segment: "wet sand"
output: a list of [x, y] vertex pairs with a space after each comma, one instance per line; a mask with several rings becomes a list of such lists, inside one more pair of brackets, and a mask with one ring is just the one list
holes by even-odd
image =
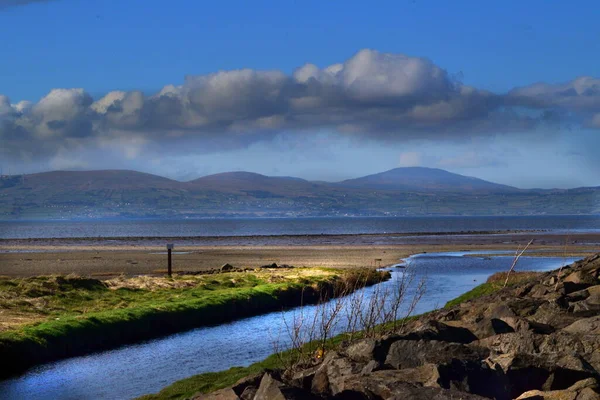
[[273, 263], [293, 265], [299, 267], [356, 267], [393, 265], [412, 254], [424, 252], [514, 250], [535, 238], [535, 243], [530, 248], [535, 255], [584, 255], [600, 250], [600, 233], [560, 234], [541, 232], [522, 232], [520, 233], [498, 234], [408, 235], [404, 234], [348, 235], [251, 236], [246, 237], [172, 238], [81, 239], [7, 240], [0, 241], [0, 275], [12, 277], [54, 274], [74, 274], [99, 277], [120, 275], [151, 274], [163, 273], [166, 268], [166, 257], [165, 243], [176, 243], [173, 258], [174, 271], [198, 271], [217, 268], [226, 263], [239, 267], [256, 267]]

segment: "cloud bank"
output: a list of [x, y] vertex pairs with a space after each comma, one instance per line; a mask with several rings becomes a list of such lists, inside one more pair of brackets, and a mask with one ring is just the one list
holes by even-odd
[[168, 85], [150, 97], [138, 91], [113, 91], [96, 100], [82, 89], [54, 89], [35, 104], [25, 101], [14, 103], [0, 94], [0, 136], [4, 158], [24, 160], [50, 159], [83, 149], [122, 149], [125, 157], [136, 158], [143, 149], [176, 149], [188, 152], [206, 152], [243, 147], [259, 141], [270, 140], [280, 132], [296, 132], [303, 135], [326, 130], [353, 137], [388, 142], [416, 139], [447, 139], [512, 132], [521, 134], [534, 131], [542, 124], [555, 124], [565, 120], [585, 128], [600, 129], [600, 79], [581, 77], [563, 84], [539, 83], [498, 94], [465, 85], [428, 59], [364, 49], [344, 62], [321, 68], [313, 64], [305, 64], [289, 75], [280, 71], [232, 70], [197, 76], [187, 76], [181, 86]]

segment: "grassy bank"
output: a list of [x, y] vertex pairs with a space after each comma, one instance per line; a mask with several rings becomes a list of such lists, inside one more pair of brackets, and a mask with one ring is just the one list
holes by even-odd
[[[278, 354], [274, 354], [261, 361], [246, 367], [234, 367], [225, 371], [205, 373], [193, 376], [176, 382], [155, 394], [150, 394], [140, 397], [139, 400], [152, 400], [185, 399], [199, 392], [206, 393], [234, 385], [240, 379], [270, 369], [283, 369], [289, 364], [286, 360], [292, 356], [293, 349]], [[463, 302], [497, 292], [503, 288], [507, 273], [497, 273], [489, 277], [487, 281], [446, 304], [444, 308], [450, 308]], [[536, 272], [514, 272], [509, 276], [508, 285], [513, 286], [541, 275]], [[329, 340], [329, 344], [332, 348], [348, 339], [348, 334], [340, 334]], [[407, 319], [413, 320], [419, 316], [412, 316]], [[314, 347], [314, 344], [310, 343], [306, 347]], [[360, 338], [360, 334], [353, 337]]]
[[171, 279], [144, 277], [103, 281], [78, 277], [58, 276], [0, 280], [0, 308], [3, 324], [0, 334], [0, 360], [11, 360], [11, 363], [0, 363], [0, 378], [16, 374], [36, 364], [110, 348], [210, 324], [216, 324], [297, 305], [317, 302], [324, 293], [331, 295], [348, 287], [356, 287], [356, 281], [369, 285], [380, 282], [387, 275], [371, 270], [338, 270], [297, 268], [228, 273], [203, 276], [184, 276]]

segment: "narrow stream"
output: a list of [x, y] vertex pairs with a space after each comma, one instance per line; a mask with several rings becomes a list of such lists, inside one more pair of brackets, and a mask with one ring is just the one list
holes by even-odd
[[[234, 366], [246, 366], [265, 358], [274, 352], [274, 342], [278, 343], [278, 348], [289, 348], [289, 339], [284, 320], [290, 321], [301, 312], [305, 315], [315, 312], [315, 306], [305, 306], [283, 312], [275, 312], [212, 327], [200, 328], [166, 337], [116, 349], [68, 359], [39, 366], [18, 377], [0, 382], [0, 399], [126, 399], [157, 391], [176, 381], [199, 373], [224, 370]], [[414, 255], [405, 262], [417, 272], [417, 277], [426, 279], [426, 292], [414, 312], [421, 313], [443, 306], [448, 301], [482, 283], [493, 273], [508, 270], [512, 261], [512, 256], [497, 256], [490, 258], [463, 256], [470, 253], [437, 253]], [[535, 257], [521, 257], [516, 270], [550, 270], [575, 261], [575, 258]], [[375, 286], [363, 289], [366, 300], [377, 291], [394, 287], [402, 276], [404, 269], [392, 268], [392, 279]], [[338, 331], [342, 329], [343, 324], [339, 324]]]

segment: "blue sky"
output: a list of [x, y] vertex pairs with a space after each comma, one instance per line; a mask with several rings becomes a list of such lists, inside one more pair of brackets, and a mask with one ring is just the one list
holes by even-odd
[[[600, 164], [592, 147], [600, 145], [600, 86], [595, 80], [569, 84], [579, 77], [600, 78], [600, 4], [594, 1], [568, 2], [528, 1], [481, 2], [473, 1], [383, 1], [379, 2], [275, 1], [74, 1], [0, 1], [0, 93], [12, 107], [3, 121], [0, 97], [0, 131], [6, 141], [2, 163], [24, 172], [62, 168], [132, 168], [183, 179], [209, 173], [241, 169], [268, 174], [300, 176], [311, 179], [342, 179], [407, 165], [431, 166], [522, 187], [563, 187], [600, 185]], [[214, 121], [196, 111], [192, 119], [172, 121], [150, 117], [142, 124], [123, 117], [100, 117], [96, 106], [90, 119], [88, 110], [76, 115], [70, 111], [77, 105], [89, 106], [111, 92], [142, 93], [141, 105], [168, 85], [183, 87], [185, 91], [227, 88], [232, 93], [211, 93], [210, 98], [224, 96], [216, 105], [201, 102], [203, 109], [231, 111]], [[247, 111], [273, 91], [273, 81], [287, 81], [275, 90], [286, 90], [293, 75], [295, 84], [306, 84], [293, 74], [308, 62], [318, 67], [319, 94], [330, 84], [339, 87], [332, 107], [331, 97], [318, 98], [319, 110], [329, 107], [340, 115], [314, 118], [315, 110], [299, 112], [271, 102]], [[278, 72], [267, 76], [222, 76], [223, 81], [207, 84], [209, 74], [243, 69]], [[439, 122], [440, 112], [414, 114], [442, 99], [455, 107], [447, 122]], [[344, 62], [344, 79], [339, 73], [332, 84], [324, 68]], [[405, 86], [396, 73], [416, 64], [417, 71]], [[42, 102], [53, 89], [82, 88], [85, 93], [61, 92]], [[225, 101], [238, 90], [248, 98], [243, 104]], [[404, 101], [415, 100], [409, 119], [394, 117], [407, 111]], [[376, 108], [392, 97], [397, 110]], [[378, 72], [391, 89], [369, 79]], [[476, 88], [478, 95], [467, 94], [455, 85]], [[557, 116], [552, 125], [542, 118], [545, 111]], [[106, 100], [125, 104], [125, 97], [116, 95]], [[578, 89], [577, 96], [561, 97], [573, 87]], [[356, 56], [363, 48], [374, 50], [360, 59]], [[442, 80], [430, 78], [440, 70], [445, 74]], [[529, 86], [541, 82], [548, 84], [539, 90]], [[168, 106], [156, 104], [152, 115]], [[352, 98], [339, 100], [339, 95], [350, 92]], [[34, 105], [15, 106], [24, 99]], [[35, 108], [46, 103], [45, 114]], [[514, 88], [527, 88], [512, 96]], [[249, 113], [240, 123], [239, 113]], [[49, 126], [35, 127], [40, 120]]]

